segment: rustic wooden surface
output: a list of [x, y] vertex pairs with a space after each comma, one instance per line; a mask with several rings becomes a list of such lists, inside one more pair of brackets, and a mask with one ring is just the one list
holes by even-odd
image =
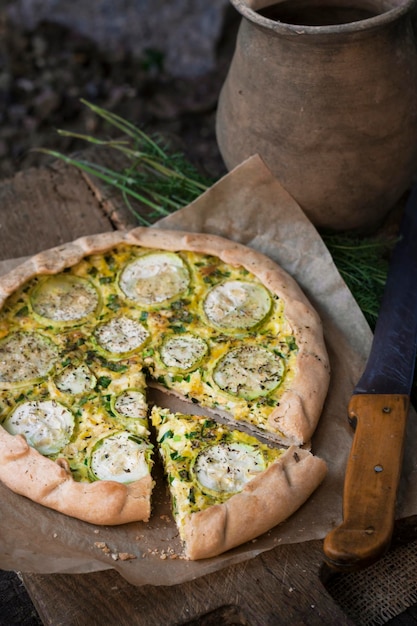
[[[187, 583], [171, 587], [134, 587], [113, 570], [75, 575], [45, 575], [22, 573], [24, 583], [44, 624], [50, 626], [120, 625], [139, 626], [184, 624], [206, 626], [213, 624], [241, 624], [250, 626], [285, 625], [347, 625], [353, 623], [326, 590], [322, 564], [322, 542], [312, 542], [278, 547], [254, 559]], [[57, 164], [37, 170], [29, 170], [0, 185], [0, 259], [23, 257], [83, 235], [132, 226], [134, 221], [131, 215], [123, 208], [117, 195], [111, 195], [73, 168]]]

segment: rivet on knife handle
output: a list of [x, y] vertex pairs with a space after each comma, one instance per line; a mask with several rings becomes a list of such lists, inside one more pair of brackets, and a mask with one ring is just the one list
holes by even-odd
[[370, 565], [382, 556], [389, 546], [393, 530], [396, 498], [401, 471], [404, 438], [409, 404], [409, 396], [389, 394], [360, 394], [352, 396], [349, 405], [349, 417], [351, 422], [356, 425], [355, 433], [346, 471], [343, 500], [343, 523], [329, 533], [325, 539], [323, 548], [328, 565], [340, 570], [357, 569]]

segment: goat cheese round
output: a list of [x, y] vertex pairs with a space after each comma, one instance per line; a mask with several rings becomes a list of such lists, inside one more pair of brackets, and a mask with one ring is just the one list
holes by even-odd
[[137, 349], [144, 343], [149, 336], [147, 329], [139, 322], [125, 316], [116, 317], [105, 323], [97, 327], [94, 334], [99, 345], [105, 350], [109, 352], [120, 354], [128, 353]]
[[25, 402], [17, 406], [15, 410], [9, 415], [3, 423], [4, 428], [12, 435], [24, 435], [29, 445], [33, 447], [39, 452], [44, 455], [51, 455], [59, 452], [69, 441], [73, 432], [74, 426], [74, 417], [70, 410], [55, 400], [48, 400], [44, 401], [37, 401]]
[[88, 367], [88, 366], [83, 363], [79, 365], [68, 365], [54, 380], [55, 384], [60, 391], [76, 395], [87, 392], [95, 387], [97, 380], [95, 376]]
[[147, 404], [145, 396], [141, 391], [135, 390], [126, 390], [117, 397], [114, 404], [114, 409], [121, 415], [131, 418], [146, 418], [147, 414]]
[[175, 335], [165, 340], [160, 349], [160, 353], [162, 360], [167, 367], [177, 368], [181, 370], [188, 370], [196, 366], [207, 353], [208, 349], [207, 343], [203, 339], [191, 334], [186, 334], [182, 335]]
[[235, 493], [241, 491], [248, 482], [265, 469], [265, 463], [261, 452], [255, 447], [240, 443], [221, 443], [207, 448], [199, 454], [193, 467], [193, 471], [197, 480], [203, 488], [218, 492]]
[[119, 432], [106, 437], [99, 441], [94, 450], [91, 457], [90, 467], [95, 477], [101, 480], [110, 480], [122, 483], [127, 483], [139, 480], [149, 474], [149, 470], [146, 453], [149, 447], [144, 441], [136, 440], [127, 432]]

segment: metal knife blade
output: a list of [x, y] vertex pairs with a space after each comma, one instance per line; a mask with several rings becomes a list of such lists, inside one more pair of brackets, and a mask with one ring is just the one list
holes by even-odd
[[412, 189], [407, 201], [400, 229], [399, 239], [392, 253], [388, 274], [370, 353], [365, 370], [354, 390], [348, 408], [348, 415], [355, 432], [346, 470], [343, 498], [343, 522], [326, 536], [323, 547], [326, 562], [332, 567], [342, 571], [364, 568], [371, 564], [383, 555], [390, 545], [394, 525], [396, 500], [402, 465], [405, 431], [415, 367], [417, 344], [417, 186]]

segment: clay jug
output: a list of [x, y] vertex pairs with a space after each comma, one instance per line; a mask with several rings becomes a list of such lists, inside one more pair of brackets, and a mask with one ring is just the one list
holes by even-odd
[[411, 17], [416, 0], [284, 0], [271, 6], [271, 0], [230, 0], [242, 16], [233, 58], [219, 98], [216, 122], [217, 141], [226, 167], [230, 169], [257, 152], [316, 226], [325, 229], [369, 231], [376, 227], [408, 188], [415, 172], [417, 161], [417, 52]]

